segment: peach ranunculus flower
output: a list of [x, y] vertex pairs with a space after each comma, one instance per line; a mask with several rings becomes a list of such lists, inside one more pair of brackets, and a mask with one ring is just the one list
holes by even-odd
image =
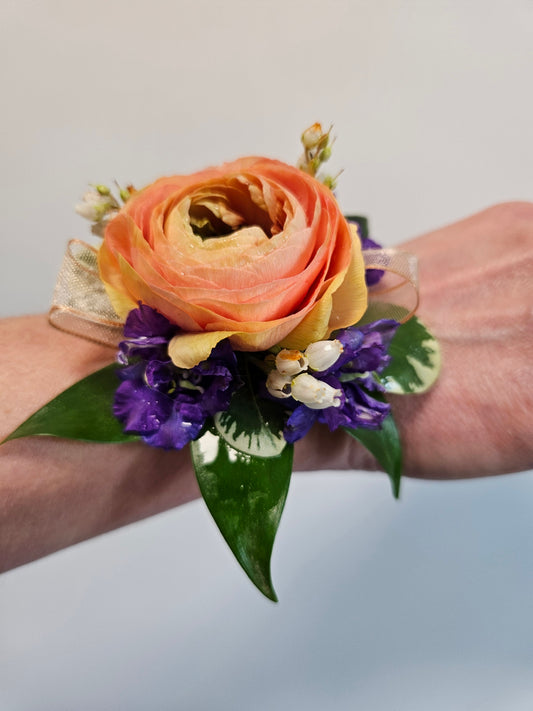
[[333, 330], [353, 325], [361, 318], [368, 304], [364, 265], [357, 233], [346, 222], [331, 191], [311, 176], [291, 166], [267, 158], [248, 157], [191, 175], [161, 178], [135, 194], [108, 225], [99, 254], [100, 274], [116, 312], [123, 317], [141, 301], [158, 311], [183, 330], [170, 342], [169, 353], [177, 367], [190, 368], [208, 357], [213, 346], [227, 337], [235, 350], [262, 351], [275, 345], [302, 350], [310, 343], [328, 337]]

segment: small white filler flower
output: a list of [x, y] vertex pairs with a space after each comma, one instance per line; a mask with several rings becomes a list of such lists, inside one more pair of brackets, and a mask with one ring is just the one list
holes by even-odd
[[107, 187], [99, 185], [86, 191], [83, 196], [81, 202], [76, 205], [75, 210], [79, 215], [92, 222], [101, 222], [110, 212], [114, 212], [119, 209], [119, 205]]
[[342, 343], [336, 339], [330, 340], [318, 341], [310, 344], [306, 349], [304, 354], [308, 362], [308, 367], [315, 371], [324, 371], [333, 365], [338, 359], [344, 350]]
[[331, 407], [340, 407], [342, 403], [342, 391], [331, 386], [307, 373], [301, 373], [292, 380], [291, 394], [294, 399], [302, 403], [312, 409], [323, 409]]
[[266, 381], [266, 388], [271, 395], [278, 398], [288, 398], [291, 394], [291, 375], [284, 375], [273, 369], [269, 374]]
[[300, 350], [293, 350], [283, 349], [277, 354], [275, 362], [277, 371], [283, 375], [288, 375], [293, 376], [306, 370], [308, 363], [306, 356]]

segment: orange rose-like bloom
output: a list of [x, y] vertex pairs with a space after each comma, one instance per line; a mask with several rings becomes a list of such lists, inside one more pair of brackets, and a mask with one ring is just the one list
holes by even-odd
[[184, 330], [170, 342], [169, 353], [177, 367], [189, 368], [208, 357], [213, 346], [228, 337], [235, 350], [260, 351], [276, 345], [303, 350], [309, 343], [326, 338], [333, 330], [355, 324], [366, 310], [367, 294], [359, 240], [343, 217], [330, 190], [310, 176], [293, 167], [266, 158], [245, 158], [191, 175], [162, 178], [135, 194], [107, 227], [99, 255], [100, 273], [116, 312], [123, 317], [141, 301], [157, 310]]

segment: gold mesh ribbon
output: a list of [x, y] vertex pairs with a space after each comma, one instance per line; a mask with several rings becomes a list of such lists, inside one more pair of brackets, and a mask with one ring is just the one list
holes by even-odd
[[384, 248], [384, 249], [363, 250], [363, 256], [366, 269], [374, 269], [384, 271], [381, 279], [375, 284], [369, 287], [368, 293], [369, 301], [369, 307], [365, 321], [381, 318], [389, 318], [403, 323], [413, 316], [418, 306], [419, 301], [418, 278], [418, 261], [415, 255], [393, 249]]
[[[80, 240], [71, 240], [68, 245], [57, 280], [49, 317], [50, 322], [59, 329], [111, 347], [116, 347], [123, 336], [123, 322], [113, 309], [99, 275], [96, 249]], [[417, 260], [414, 255], [392, 249], [363, 250], [365, 268], [383, 271], [383, 275], [377, 284], [369, 287], [369, 307], [364, 319], [366, 322], [386, 317], [404, 323], [415, 313], [418, 304], [418, 285]]]
[[59, 329], [111, 347], [116, 347], [122, 338], [123, 322], [113, 309], [99, 275], [97, 261], [97, 249], [79, 240], [70, 240], [68, 245], [56, 283], [49, 319], [52, 324]]

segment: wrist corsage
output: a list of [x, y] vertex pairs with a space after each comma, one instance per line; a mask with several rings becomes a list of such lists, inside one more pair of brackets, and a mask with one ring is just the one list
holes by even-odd
[[276, 600], [270, 574], [271, 551], [289, 487], [294, 443], [308, 434], [316, 422], [332, 431], [341, 428], [370, 451], [390, 477], [394, 495], [398, 497], [402, 464], [401, 445], [386, 394], [423, 393], [437, 378], [440, 360], [437, 342], [414, 315], [418, 301], [416, 260], [412, 255], [381, 247], [368, 237], [365, 218], [343, 216], [333, 194], [336, 179], [320, 172], [331, 151], [331, 136], [316, 123], [302, 134], [304, 152], [296, 167], [262, 157], [248, 157], [194, 174], [161, 178], [141, 190], [93, 186], [76, 210], [92, 222], [92, 232], [103, 239], [98, 249], [79, 241], [70, 241], [56, 287], [50, 319], [56, 327], [119, 349], [115, 363], [76, 383], [24, 422], [8, 439], [32, 435], [48, 435], [100, 442], [126, 442], [140, 439], [149, 446], [178, 450], [188, 445], [203, 498], [232, 551], [254, 584], [270, 599]]

